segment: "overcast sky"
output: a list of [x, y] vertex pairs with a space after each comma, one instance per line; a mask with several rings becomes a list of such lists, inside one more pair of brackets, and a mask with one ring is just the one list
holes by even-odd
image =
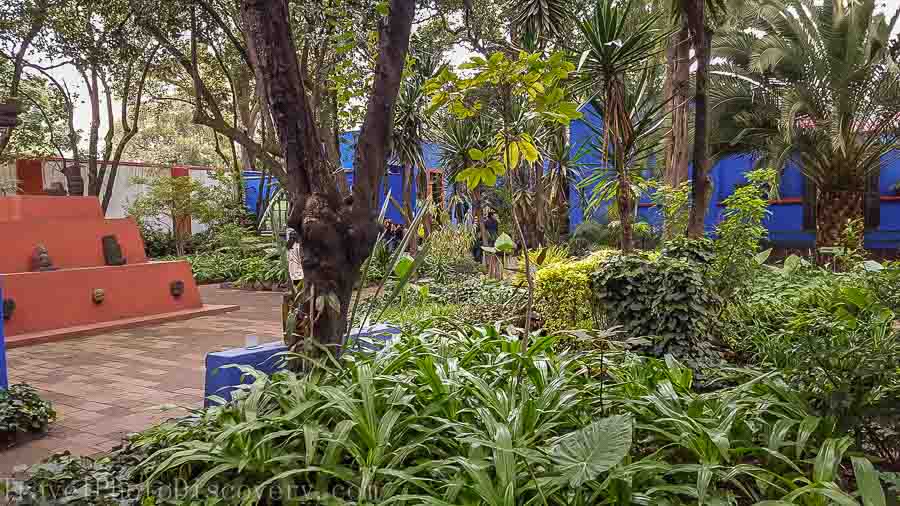
[[[75, 127], [82, 130], [86, 133], [90, 125], [90, 110], [88, 104], [85, 103], [87, 93], [81, 78], [75, 70], [69, 67], [65, 67], [53, 70], [54, 77], [66, 81], [70, 88], [74, 87], [82, 98], [80, 103], [76, 106], [75, 123]], [[451, 62], [455, 64], [461, 63], [468, 59], [471, 53], [461, 48], [451, 52], [450, 57]], [[883, 10], [890, 13], [896, 12], [900, 5], [900, 0], [885, 0]], [[102, 139], [105, 133], [106, 127], [106, 120], [104, 116], [101, 121], [101, 127], [100, 138]], [[118, 118], [119, 104], [115, 102], [114, 109]], [[101, 102], [101, 111], [105, 111], [105, 104]], [[900, 25], [897, 30], [900, 31]]]

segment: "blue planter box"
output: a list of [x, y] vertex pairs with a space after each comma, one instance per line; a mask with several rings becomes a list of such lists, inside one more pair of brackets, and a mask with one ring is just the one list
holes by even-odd
[[[207, 354], [206, 359], [206, 371], [204, 401], [204, 406], [208, 407], [216, 404], [209, 400], [210, 396], [218, 396], [230, 402], [234, 390], [241, 384], [249, 384], [253, 382], [253, 377], [242, 378], [243, 373], [237, 366], [247, 366], [268, 374], [272, 374], [281, 368], [283, 360], [275, 355], [288, 351], [283, 342], [273, 342], [256, 346], [231, 349]], [[381, 349], [400, 332], [399, 328], [382, 324], [351, 331], [351, 336], [354, 341], [348, 350], [369, 352]]]

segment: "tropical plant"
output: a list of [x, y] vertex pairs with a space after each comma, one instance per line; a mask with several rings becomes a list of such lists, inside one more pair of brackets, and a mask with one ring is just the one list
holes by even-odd
[[[412, 205], [412, 186], [416, 185], [418, 205], [424, 204], [427, 188], [426, 165], [423, 153], [423, 146], [428, 140], [427, 118], [424, 112], [428, 102], [424, 87], [428, 79], [434, 76], [440, 67], [440, 62], [434, 54], [417, 53], [408, 58], [406, 73], [398, 94], [393, 118], [394, 124], [392, 135], [392, 159], [402, 167], [402, 193], [403, 211], [408, 221], [415, 214]], [[414, 235], [411, 239], [410, 243], [413, 254], [417, 251], [418, 236]]]
[[752, 152], [759, 155], [759, 163], [781, 169], [794, 159], [808, 182], [807, 191], [815, 202], [816, 247], [836, 247], [850, 219], [863, 218], [869, 176], [878, 172], [881, 163], [893, 156], [900, 145], [900, 68], [889, 52], [890, 35], [897, 22], [897, 13], [889, 20], [879, 12], [875, 0], [863, 0], [858, 2], [797, 0], [763, 0], [744, 23], [717, 39], [714, 53], [727, 61], [717, 72], [712, 95], [721, 152]]
[[[598, 132], [595, 148], [599, 153], [601, 160], [594, 176], [587, 179], [583, 184], [588, 185], [604, 180], [614, 189], [621, 225], [623, 251], [631, 251], [633, 247], [632, 224], [638, 198], [632, 187], [635, 170], [639, 174], [652, 153], [659, 149], [664, 102], [655, 98], [655, 78], [644, 62], [660, 51], [661, 43], [670, 35], [657, 28], [659, 13], [648, 15], [630, 1], [620, 4], [610, 0], [599, 0], [590, 17], [580, 23], [581, 32], [587, 40], [588, 48], [582, 53], [579, 69], [582, 89], [588, 91], [595, 111], [602, 121], [602, 131]], [[631, 26], [637, 16], [641, 16], [637, 26]], [[602, 193], [595, 192], [593, 200], [597, 201]]]

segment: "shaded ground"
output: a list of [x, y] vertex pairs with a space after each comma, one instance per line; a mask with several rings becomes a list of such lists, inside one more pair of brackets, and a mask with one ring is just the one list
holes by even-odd
[[76, 454], [90, 455], [109, 450], [127, 434], [139, 431], [166, 419], [184, 415], [188, 410], [202, 407], [206, 353], [244, 345], [246, 335], [256, 335], [262, 343], [281, 339], [281, 293], [226, 290], [204, 285], [200, 292], [206, 304], [238, 304], [242, 309], [227, 314], [116, 332], [85, 338], [13, 349], [7, 352], [10, 384], [26, 382], [37, 388], [43, 397], [52, 401], [59, 417], [46, 437], [0, 452], [0, 477], [9, 477], [17, 466], [34, 464], [55, 452], [67, 449]]

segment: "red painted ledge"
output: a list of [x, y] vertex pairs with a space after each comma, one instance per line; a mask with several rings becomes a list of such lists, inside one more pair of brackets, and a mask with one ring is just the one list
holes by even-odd
[[131, 318], [108, 321], [85, 325], [27, 333], [11, 336], [6, 336], [6, 347], [9, 349], [91, 336], [116, 331], [163, 323], [187, 320], [192, 318], [222, 314], [240, 309], [238, 305], [204, 305], [198, 308]]

